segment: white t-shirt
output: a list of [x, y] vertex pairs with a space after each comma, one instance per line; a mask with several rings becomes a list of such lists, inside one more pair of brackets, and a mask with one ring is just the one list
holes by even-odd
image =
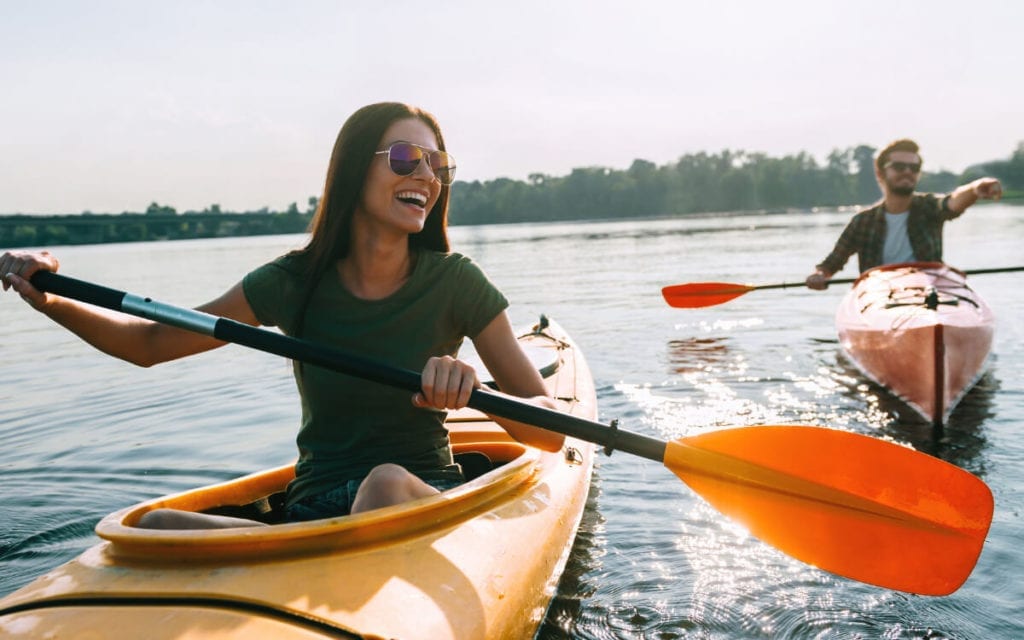
[[883, 248], [882, 260], [883, 264], [891, 264], [915, 261], [915, 256], [907, 232], [907, 220], [909, 216], [909, 211], [898, 213], [885, 212], [886, 227], [886, 235]]

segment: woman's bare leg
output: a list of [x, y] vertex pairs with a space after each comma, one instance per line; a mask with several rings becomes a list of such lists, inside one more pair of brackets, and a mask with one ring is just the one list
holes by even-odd
[[351, 509], [352, 514], [393, 505], [439, 493], [437, 489], [431, 486], [401, 466], [388, 463], [374, 467], [360, 485]]
[[267, 526], [266, 524], [258, 521], [234, 517], [205, 514], [173, 509], [161, 508], [144, 513], [136, 525], [138, 528], [171, 530], [178, 529], [186, 530], [193, 529], [217, 529], [262, 526]]

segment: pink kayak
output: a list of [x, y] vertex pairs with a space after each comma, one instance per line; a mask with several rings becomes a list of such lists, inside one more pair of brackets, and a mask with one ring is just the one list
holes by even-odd
[[942, 263], [928, 262], [887, 265], [866, 271], [856, 281], [839, 306], [836, 316], [836, 324], [842, 349], [864, 375], [889, 390], [935, 426], [943, 426], [954, 407], [985, 371], [994, 336], [994, 315], [982, 298], [968, 286], [963, 272]]

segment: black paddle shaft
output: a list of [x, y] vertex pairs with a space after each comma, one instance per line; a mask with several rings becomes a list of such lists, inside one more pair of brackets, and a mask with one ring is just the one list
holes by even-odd
[[[962, 271], [965, 275], [978, 275], [1024, 271], [1024, 266], [1016, 266], [1012, 267], [990, 268], [967, 270]], [[756, 285], [749, 287], [753, 290], [794, 288], [807, 286], [805, 282], [794, 282], [792, 283], [779, 283], [763, 285]], [[856, 282], [857, 278], [842, 278], [838, 279], [831, 279], [826, 282], [830, 285], [835, 284], [850, 284]]]
[[[37, 271], [30, 280], [39, 290], [211, 336], [215, 338], [390, 386], [415, 392], [421, 390], [421, 376], [417, 372], [384, 364], [325, 345], [288, 336], [203, 312], [179, 307], [47, 271]], [[468, 405], [485, 413], [529, 424], [604, 446], [607, 452], [617, 449], [659, 462], [664, 462], [666, 443], [660, 440], [618, 429], [616, 423], [606, 425], [528, 403], [503, 394], [477, 389], [472, 392]]]

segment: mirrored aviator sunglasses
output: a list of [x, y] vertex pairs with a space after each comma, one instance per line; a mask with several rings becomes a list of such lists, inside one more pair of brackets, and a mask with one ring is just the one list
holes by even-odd
[[430, 169], [442, 185], [452, 185], [456, 168], [454, 158], [444, 151], [427, 149], [410, 143], [402, 142], [396, 142], [384, 150], [376, 152], [376, 155], [387, 154], [389, 167], [396, 175], [405, 177], [413, 174], [417, 169], [421, 161], [425, 158]]

